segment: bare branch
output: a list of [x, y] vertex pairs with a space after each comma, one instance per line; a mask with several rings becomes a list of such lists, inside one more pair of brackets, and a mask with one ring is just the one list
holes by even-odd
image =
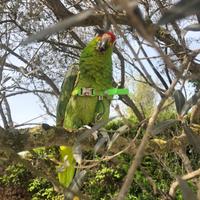
[[4, 113], [2, 106], [2, 104], [0, 104], [0, 114], [3, 122], [4, 128], [9, 128], [8, 122]]
[[123, 56], [120, 51], [116, 48], [115, 48], [114, 52], [116, 53], [120, 61], [121, 65], [120, 64], [121, 70], [121, 79], [120, 88], [124, 88], [125, 78], [125, 61]]
[[5, 98], [4, 96], [3, 101], [5, 105], [6, 115], [8, 120], [8, 124], [10, 128], [13, 127], [13, 122], [12, 118], [11, 111], [9, 104], [6, 97]]

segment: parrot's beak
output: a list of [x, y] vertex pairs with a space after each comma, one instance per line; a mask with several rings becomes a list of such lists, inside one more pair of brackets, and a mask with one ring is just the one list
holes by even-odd
[[107, 51], [106, 50], [109, 46], [110, 40], [111, 39], [107, 37], [103, 37], [101, 40], [101, 42], [100, 40], [97, 46], [97, 50], [101, 52]]

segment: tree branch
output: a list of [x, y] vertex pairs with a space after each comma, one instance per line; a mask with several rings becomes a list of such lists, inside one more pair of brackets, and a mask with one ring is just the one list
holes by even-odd
[[[32, 127], [34, 128], [18, 129], [6, 129], [0, 128], [0, 150], [3, 150], [4, 148], [9, 147], [16, 152], [20, 152], [40, 147], [59, 146], [73, 146], [85, 133], [86, 135], [85, 131], [90, 134], [84, 139], [84, 140], [80, 142], [83, 149], [93, 149], [96, 142], [93, 137], [92, 135], [93, 131], [82, 129], [76, 131], [70, 132], [60, 127], [49, 126], [48, 124], [41, 124], [43, 125]], [[117, 152], [124, 148], [128, 145], [130, 141], [127, 139], [120, 136], [117, 141], [113, 144], [110, 150], [110, 152]], [[87, 140], [87, 142], [84, 141]]]

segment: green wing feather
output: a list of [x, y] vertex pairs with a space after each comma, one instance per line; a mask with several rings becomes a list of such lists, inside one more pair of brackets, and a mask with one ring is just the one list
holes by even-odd
[[[61, 87], [61, 91], [58, 102], [57, 106], [56, 125], [62, 127], [63, 127], [63, 124], [67, 105], [71, 96], [71, 94], [76, 84], [76, 82], [78, 74], [78, 65], [73, 65], [67, 72]], [[59, 181], [64, 187], [68, 187], [70, 183], [71, 183], [75, 173], [75, 167], [76, 163], [74, 158], [73, 156], [73, 152], [71, 147], [64, 146], [60, 146], [60, 155], [62, 163], [62, 164], [58, 167], [63, 169], [58, 172], [58, 177]]]
[[71, 96], [71, 94], [75, 86], [76, 80], [78, 75], [78, 71], [79, 69], [78, 65], [74, 65], [70, 67], [70, 68], [67, 72], [65, 76], [64, 80], [61, 87], [61, 90], [57, 106], [56, 123], [57, 126], [63, 127], [63, 125], [65, 114], [66, 108], [68, 103]]

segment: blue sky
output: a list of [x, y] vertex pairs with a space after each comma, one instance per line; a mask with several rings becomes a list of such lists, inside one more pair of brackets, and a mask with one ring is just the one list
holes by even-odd
[[38, 98], [32, 94], [22, 94], [24, 95], [19, 95], [8, 98], [9, 103], [11, 108], [13, 121], [16, 125], [19, 124], [26, 123], [24, 122], [30, 121], [30, 123], [47, 123], [51, 125], [55, 125], [53, 124], [55, 123], [53, 119], [46, 115], [45, 111], [42, 108]]

